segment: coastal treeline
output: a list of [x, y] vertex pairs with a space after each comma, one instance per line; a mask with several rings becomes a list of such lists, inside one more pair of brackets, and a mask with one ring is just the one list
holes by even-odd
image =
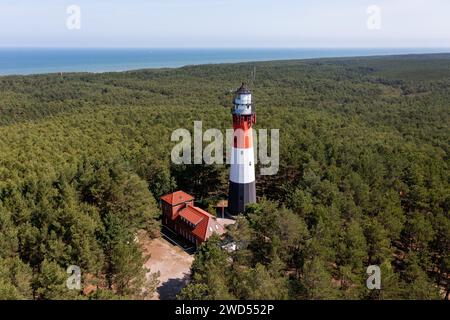
[[[258, 118], [257, 128], [280, 129], [280, 169], [276, 176], [257, 176], [259, 203], [250, 207], [230, 230], [227, 240], [236, 242], [239, 249], [233, 253], [220, 249], [220, 240], [214, 237], [199, 249], [193, 265], [191, 283], [179, 294], [180, 299], [441, 299], [449, 295], [450, 233], [450, 143], [450, 55], [423, 55], [417, 56], [311, 60], [195, 66], [181, 68], [96, 74], [82, 73], [0, 77], [0, 299], [89, 299], [146, 298], [152, 296], [158, 277], [143, 267], [145, 257], [137, 239], [138, 232], [146, 232], [151, 238], [159, 235], [158, 197], [179, 188], [196, 196], [200, 206], [207, 208], [227, 193], [227, 165], [173, 165], [170, 160], [172, 130], [180, 128], [193, 129], [193, 121], [203, 121], [203, 129], [231, 127], [230, 105], [233, 89], [248, 78], [256, 65], [257, 77], [252, 85]], [[68, 290], [66, 268], [71, 265], [81, 266], [83, 290]], [[368, 290], [366, 268], [370, 265], [381, 266], [382, 290]]]

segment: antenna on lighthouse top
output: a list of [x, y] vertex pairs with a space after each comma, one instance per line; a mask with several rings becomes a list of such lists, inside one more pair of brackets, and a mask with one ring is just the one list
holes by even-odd
[[252, 89], [254, 89], [256, 78], [256, 65], [254, 65], [253, 71], [251, 73], [251, 78], [249, 82]]

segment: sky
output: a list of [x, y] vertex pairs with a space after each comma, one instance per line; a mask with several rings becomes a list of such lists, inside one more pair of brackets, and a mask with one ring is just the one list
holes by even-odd
[[[317, 47], [433, 47], [446, 48], [450, 46], [450, 0], [255, 0], [47, 0], [0, 0], [0, 47]], [[67, 13], [68, 7], [74, 5], [80, 9], [80, 15], [73, 16], [73, 11]]]

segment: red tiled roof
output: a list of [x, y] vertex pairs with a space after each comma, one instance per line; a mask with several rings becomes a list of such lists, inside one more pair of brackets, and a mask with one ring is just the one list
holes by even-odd
[[210, 237], [213, 233], [217, 233], [220, 235], [224, 233], [223, 227], [218, 224], [216, 220], [212, 215], [205, 211], [197, 207], [188, 206], [181, 211], [188, 211], [198, 216], [202, 216], [202, 219], [200, 221], [192, 231], [192, 235], [193, 234], [204, 241]]
[[192, 232], [194, 235], [198, 237], [204, 241], [207, 239], [206, 233], [209, 222], [209, 221], [212, 217], [209, 213], [199, 208], [195, 207], [193, 207], [197, 213], [203, 216], [204, 218], [195, 228]]
[[182, 191], [176, 191], [176, 192], [162, 196], [161, 199], [162, 200], [168, 203], [173, 206], [176, 205], [193, 200], [194, 200], [194, 197]]
[[[203, 241], [207, 240], [213, 233], [223, 234], [225, 231], [223, 227], [217, 223], [217, 221], [213, 215], [197, 207], [187, 204], [186, 204], [177, 212], [179, 213], [171, 218], [175, 220], [181, 219], [185, 224], [187, 222], [193, 225], [191, 232], [192, 234]], [[172, 206], [174, 206], [192, 201], [194, 198], [190, 195], [182, 191], [178, 191], [173, 193], [162, 196], [161, 199]]]
[[188, 221], [195, 226], [199, 223], [204, 219], [205, 219], [205, 216], [197, 211], [197, 208], [190, 206], [185, 207], [187, 208], [182, 209], [179, 213], [180, 216]]

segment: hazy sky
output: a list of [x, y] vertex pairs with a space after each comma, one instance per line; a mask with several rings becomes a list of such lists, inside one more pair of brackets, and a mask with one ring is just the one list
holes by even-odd
[[[185, 47], [450, 47], [450, 0], [243, 0], [29, 0], [0, 0], [0, 46], [90, 46]], [[78, 5], [81, 10], [81, 29], [69, 30], [66, 25], [69, 15], [66, 11], [69, 5]], [[381, 10], [380, 30], [372, 30], [367, 27], [368, 14], [367, 10], [370, 5], [377, 5]]]

